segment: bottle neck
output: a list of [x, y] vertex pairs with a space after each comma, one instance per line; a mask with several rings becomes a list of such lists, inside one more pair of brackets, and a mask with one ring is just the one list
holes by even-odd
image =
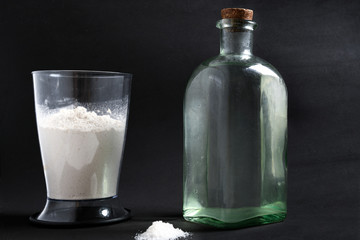
[[218, 22], [217, 27], [221, 29], [220, 42], [220, 55], [252, 55], [253, 39], [253, 31], [256, 26], [255, 22], [237, 19], [223, 19]]

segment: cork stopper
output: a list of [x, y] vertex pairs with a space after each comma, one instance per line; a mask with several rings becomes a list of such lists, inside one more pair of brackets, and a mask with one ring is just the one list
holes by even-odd
[[241, 8], [225, 8], [221, 10], [221, 15], [223, 19], [233, 18], [245, 20], [252, 20], [253, 18], [253, 10], [249, 9]]

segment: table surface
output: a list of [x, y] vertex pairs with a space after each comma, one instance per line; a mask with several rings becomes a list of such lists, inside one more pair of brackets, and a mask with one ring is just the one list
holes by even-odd
[[[79, 228], [55, 228], [43, 227], [31, 224], [28, 219], [31, 214], [40, 210], [44, 203], [43, 194], [28, 194], [22, 199], [18, 198], [16, 193], [11, 193], [11, 189], [2, 184], [3, 191], [9, 193], [1, 198], [2, 211], [0, 215], [0, 239], [63, 239], [67, 238], [76, 239], [133, 239], [136, 234], [145, 231], [153, 221], [160, 220], [171, 223], [176, 227], [191, 233], [190, 239], [280, 239], [288, 240], [295, 239], [360, 239], [359, 185], [356, 170], [358, 166], [358, 161], [349, 160], [340, 162], [333, 162], [331, 167], [326, 167], [320, 164], [291, 166], [289, 173], [288, 204], [288, 214], [285, 222], [248, 228], [232, 230], [221, 230], [184, 221], [181, 215], [181, 191], [178, 187], [169, 192], [168, 197], [160, 198], [155, 187], [152, 195], [147, 192], [135, 194], [137, 187], [120, 185], [122, 192], [127, 192], [124, 202], [125, 207], [132, 208], [132, 216], [130, 220], [114, 224], [102, 226]], [[150, 184], [159, 185], [155, 180], [150, 180]]]

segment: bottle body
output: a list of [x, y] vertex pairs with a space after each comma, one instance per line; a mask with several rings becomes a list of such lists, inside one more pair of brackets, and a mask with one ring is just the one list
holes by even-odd
[[236, 228], [282, 221], [286, 215], [286, 171], [287, 113], [287, 93], [285, 85], [279, 73], [267, 62], [243, 51], [239, 54], [222, 54], [201, 64], [195, 71], [189, 81], [184, 100], [184, 188], [183, 215], [186, 220], [226, 228]]

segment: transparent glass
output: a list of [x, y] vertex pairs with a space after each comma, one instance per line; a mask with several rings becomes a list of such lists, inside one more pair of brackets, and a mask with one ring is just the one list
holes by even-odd
[[282, 221], [286, 216], [286, 196], [287, 174], [286, 154], [287, 134], [287, 92], [283, 79], [275, 68], [267, 62], [257, 57], [252, 54], [252, 45], [253, 31], [256, 26], [255, 22], [236, 19], [224, 19], [219, 21], [217, 25], [221, 32], [219, 55], [204, 62], [195, 70], [189, 81], [185, 95], [184, 107], [184, 183], [183, 216], [188, 221], [207, 224], [222, 228], [236, 228], [270, 223]]
[[126, 219], [130, 213], [121, 206], [118, 196], [118, 184], [126, 134], [132, 74], [113, 72], [91, 71], [51, 70], [49, 71], [33, 71], [33, 78], [37, 124], [48, 199], [44, 210], [30, 219], [35, 222], [53, 224], [81, 224], [111, 222]]

